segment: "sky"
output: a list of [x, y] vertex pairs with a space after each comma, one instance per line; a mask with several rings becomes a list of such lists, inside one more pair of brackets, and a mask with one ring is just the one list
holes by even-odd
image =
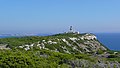
[[120, 0], [0, 0], [0, 33], [53, 33], [64, 32], [69, 30], [69, 26], [73, 26], [73, 29], [77, 31], [83, 32], [100, 33], [120, 33]]

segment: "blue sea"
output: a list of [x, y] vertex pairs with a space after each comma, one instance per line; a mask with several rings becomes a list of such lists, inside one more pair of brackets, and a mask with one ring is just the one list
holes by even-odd
[[97, 33], [95, 34], [100, 42], [107, 47], [112, 50], [119, 50], [120, 52], [120, 33]]
[[[119, 50], [120, 52], [120, 33], [95, 33], [95, 34], [100, 42], [107, 47], [112, 50]], [[0, 38], [6, 38], [11, 36], [0, 36]], [[48, 35], [50, 34], [46, 34], [44, 35]], [[43, 34], [42, 36], [44, 36]]]

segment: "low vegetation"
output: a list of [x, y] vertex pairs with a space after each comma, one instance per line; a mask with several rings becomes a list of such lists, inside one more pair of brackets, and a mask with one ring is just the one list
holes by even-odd
[[84, 54], [72, 55], [74, 54], [67, 54], [56, 52], [52, 52], [48, 50], [37, 50], [35, 49], [27, 51], [18, 49], [15, 49], [11, 50], [1, 50], [0, 53], [0, 67], [3, 68], [22, 68], [20, 67], [25, 68], [27, 67], [30, 68], [28, 67], [33, 68], [37, 68], [35, 67], [40, 68], [56, 68], [58, 67], [63, 68], [67, 68], [72, 67], [71, 63], [73, 59], [74, 60], [85, 59], [89, 61], [92, 61], [93, 63], [95, 62], [93, 58], [89, 58], [89, 56]]

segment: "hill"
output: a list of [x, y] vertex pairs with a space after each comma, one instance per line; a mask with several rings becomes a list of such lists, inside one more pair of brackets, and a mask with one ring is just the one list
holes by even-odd
[[110, 50], [99, 42], [97, 38], [94, 34], [87, 33], [83, 34], [71, 33], [62, 33], [64, 34], [59, 34], [48, 36], [41, 36], [43, 37], [35, 36], [9, 38], [0, 39], [0, 47], [1, 51], [0, 56], [0, 67], [8, 67], [12, 68], [19, 67], [33, 67], [52, 68], [56, 67], [65, 68], [73, 68], [77, 67], [90, 68], [101, 68], [103, 67], [108, 68], [108, 67], [112, 68], [117, 67], [115, 68], [120, 67], [120, 53], [116, 51], [112, 51]]

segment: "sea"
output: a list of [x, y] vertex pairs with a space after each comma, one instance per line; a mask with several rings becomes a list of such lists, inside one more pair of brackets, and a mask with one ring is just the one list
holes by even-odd
[[[120, 33], [94, 33], [97, 37], [100, 42], [105, 46], [112, 50], [115, 50], [120, 51]], [[12, 36], [0, 36], [0, 38], [7, 38]], [[44, 34], [46, 35], [41, 35], [43, 36], [50, 35], [48, 34]]]
[[120, 33], [95, 33], [95, 34], [100, 42], [107, 47], [112, 50], [115, 50], [120, 51]]

